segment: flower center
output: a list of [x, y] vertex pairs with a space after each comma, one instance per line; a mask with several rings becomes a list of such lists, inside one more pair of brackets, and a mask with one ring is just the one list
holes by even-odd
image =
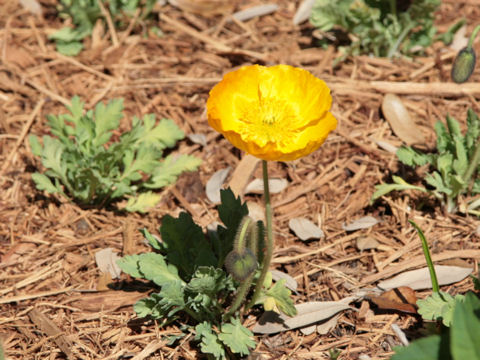
[[296, 118], [296, 111], [289, 102], [271, 97], [260, 97], [257, 101], [248, 103], [242, 110], [240, 118], [246, 125], [242, 130], [243, 134], [247, 137], [256, 139], [256, 143], [261, 146], [269, 142], [273, 142], [286, 144], [292, 140], [292, 134], [296, 132], [295, 126]]

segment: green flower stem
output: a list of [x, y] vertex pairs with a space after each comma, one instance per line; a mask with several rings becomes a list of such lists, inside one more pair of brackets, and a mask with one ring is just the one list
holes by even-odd
[[468, 45], [467, 46], [468, 48], [472, 48], [474, 41], [474, 40], [476, 36], [480, 30], [480, 25], [477, 25], [473, 31], [469, 39]]
[[408, 220], [416, 230], [421, 240], [424, 254], [430, 274], [432, 285], [433, 292], [439, 293], [439, 286], [436, 274], [432, 260], [430, 254], [427, 242], [423, 232], [414, 221], [410, 220]]
[[240, 286], [238, 290], [235, 298], [232, 304], [232, 305], [228, 311], [225, 315], [225, 320], [228, 320], [239, 308], [242, 304], [251, 285], [254, 277], [255, 272], [253, 272]]
[[263, 173], [264, 193], [264, 197], [266, 217], [266, 227], [267, 233], [266, 250], [264, 258], [263, 265], [259, 278], [258, 278], [252, 298], [246, 307], [246, 311], [253, 306], [256, 302], [260, 294], [265, 278], [270, 266], [271, 260], [273, 253], [273, 248], [274, 242], [273, 238], [272, 215], [272, 211], [270, 199], [267, 162], [264, 159], [262, 162]]
[[[474, 154], [464, 175], [463, 174], [463, 179], [466, 185], [470, 182], [471, 178], [478, 166], [480, 161], [480, 137], [477, 141], [476, 147], [474, 153]], [[480, 26], [478, 28], [480, 31]]]
[[397, 18], [397, 7], [396, 0], [389, 0], [390, 10], [391, 14], [396, 18]]

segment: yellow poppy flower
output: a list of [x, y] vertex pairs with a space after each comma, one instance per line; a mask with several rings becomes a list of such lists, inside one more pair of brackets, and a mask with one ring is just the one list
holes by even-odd
[[207, 103], [207, 113], [209, 125], [222, 134], [236, 147], [261, 159], [285, 161], [297, 159], [311, 153], [320, 147], [330, 132], [336, 128], [337, 121], [329, 111], [332, 101], [330, 90], [326, 84], [306, 70], [287, 65], [278, 65], [270, 67], [254, 65], [243, 67], [227, 74], [211, 91]]

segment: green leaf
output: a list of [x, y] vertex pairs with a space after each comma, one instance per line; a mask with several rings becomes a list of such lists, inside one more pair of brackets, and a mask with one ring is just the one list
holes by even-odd
[[465, 135], [465, 145], [469, 154], [469, 157], [472, 157], [478, 138], [480, 135], [480, 119], [476, 113], [470, 108], [469, 108], [467, 112], [467, 131]]
[[216, 360], [225, 359], [225, 350], [216, 333], [212, 331], [211, 325], [205, 322], [198, 324], [195, 328], [196, 335], [195, 340], [200, 341], [200, 348], [203, 353], [208, 354], [212, 354]]
[[160, 241], [145, 228], [144, 229], [140, 229], [140, 231], [145, 238], [148, 242], [150, 246], [156, 250], [163, 250], [163, 247]]
[[286, 286], [285, 288], [285, 283], [286, 279], [281, 279], [275, 283], [272, 287], [265, 292], [265, 296], [264, 300], [271, 298], [275, 301], [275, 305], [280, 311], [286, 315], [291, 317], [296, 315], [297, 311], [294, 305], [293, 301], [291, 297], [291, 292]]
[[59, 41], [65, 44], [65, 43], [69, 43], [74, 42], [80, 40], [82, 40], [84, 36], [84, 33], [72, 28], [68, 27], [65, 27], [61, 29], [48, 36], [50, 38], [48, 39]]
[[412, 342], [408, 347], [394, 347], [395, 353], [391, 358], [391, 360], [452, 360], [448, 346], [448, 336], [433, 335]]
[[177, 268], [173, 265], [166, 263], [163, 255], [154, 253], [147, 253], [139, 255], [138, 262], [139, 270], [145, 279], [150, 280], [156, 283], [157, 285], [162, 286], [170, 282], [177, 281], [182, 281], [178, 274]]
[[451, 138], [454, 139], [455, 137], [462, 138], [462, 135], [459, 122], [454, 118], [447, 114], [446, 119], [447, 125]]
[[58, 139], [52, 138], [48, 136], [43, 136], [44, 149], [43, 147], [42, 161], [43, 165], [48, 169], [50, 169], [60, 176], [65, 174], [65, 170], [61, 160], [63, 151], [64, 149], [62, 143]]
[[160, 194], [156, 194], [150, 191], [141, 194], [135, 197], [129, 199], [125, 208], [128, 212], [137, 212], [146, 213], [157, 204], [160, 200], [162, 196]]
[[178, 269], [182, 278], [188, 281], [199, 266], [216, 266], [217, 262], [210, 243], [206, 240], [200, 227], [194, 223], [190, 215], [186, 213], [182, 213], [176, 219], [168, 215], [164, 216], [162, 220], [162, 225], [160, 229], [161, 236], [167, 253], [167, 259], [169, 263], [175, 265]]
[[229, 323], [221, 325], [221, 331], [218, 335], [219, 339], [233, 351], [231, 352], [237, 353], [243, 356], [250, 354], [250, 348], [255, 348], [255, 342], [252, 338], [253, 334], [250, 330], [246, 328], [241, 324], [239, 319], [235, 318]]
[[39, 141], [37, 136], [33, 135], [30, 135], [28, 139], [29, 139], [29, 144], [31, 148], [33, 154], [37, 156], [41, 156], [42, 154], [42, 146]]
[[443, 179], [439, 173], [435, 171], [431, 174], [429, 174], [425, 177], [425, 181], [432, 186], [435, 187], [436, 191], [439, 192], [449, 195], [452, 193], [452, 190], [447, 187], [444, 183]]
[[160, 188], [171, 184], [175, 182], [179, 175], [186, 171], [192, 171], [196, 170], [202, 161], [196, 157], [188, 155], [168, 155], [163, 162], [159, 163], [155, 169], [151, 178], [145, 185], [146, 188]]
[[452, 139], [445, 126], [441, 121], [437, 121], [434, 126], [437, 138], [437, 142], [436, 146], [438, 153], [443, 153], [448, 151], [451, 150], [452, 146]]
[[456, 174], [460, 175], [461, 177], [466, 172], [468, 165], [467, 149], [465, 148], [464, 141], [463, 137], [460, 137], [456, 136], [454, 138], [453, 137], [455, 145], [456, 151], [455, 156], [456, 154], [456, 158], [453, 162], [453, 163], [452, 167]]
[[61, 189], [57, 188], [51, 181], [48, 177], [43, 174], [37, 173], [32, 173], [32, 178], [36, 185], [37, 189], [46, 191], [53, 194], [53, 193], [62, 192]]
[[241, 197], [236, 198], [231, 189], [229, 187], [228, 189], [220, 191], [221, 199], [221, 203], [218, 207], [218, 211], [220, 219], [224, 223], [227, 228], [232, 228], [236, 231], [241, 220], [244, 216], [248, 215], [248, 208], [246, 204], [242, 204]]
[[142, 299], [136, 302], [133, 307], [138, 317], [143, 318], [149, 316], [151, 316], [155, 318], [158, 318], [160, 314], [157, 312], [155, 308], [158, 302], [153, 297], [154, 294], [152, 294], [152, 297]]
[[143, 278], [143, 274], [141, 273], [139, 269], [139, 265], [140, 255], [127, 255], [122, 258], [117, 260], [117, 264], [123, 272], [124, 272], [135, 278]]
[[157, 303], [157, 309], [168, 318], [172, 318], [175, 313], [184, 309], [185, 305], [184, 295], [184, 291], [185, 285], [180, 281], [171, 281], [163, 285], [158, 297], [162, 299]]
[[207, 267], [203, 266], [198, 268], [194, 275], [190, 281], [187, 286], [187, 290], [193, 293], [200, 293], [208, 295], [213, 298], [216, 294], [225, 289], [231, 287], [231, 283], [226, 276], [225, 272], [221, 269], [212, 267]]
[[123, 110], [123, 99], [114, 99], [109, 102], [106, 106], [102, 103], [98, 103], [95, 108], [94, 114], [95, 120], [95, 138], [93, 142], [94, 146], [99, 146], [104, 144], [110, 139], [111, 133], [106, 137], [107, 132], [119, 128], [120, 120], [123, 116], [122, 112]]
[[79, 54], [83, 49], [83, 45], [81, 42], [75, 41], [67, 42], [61, 41], [57, 41], [56, 46], [56, 50], [61, 54], [67, 56], [75, 56]]
[[417, 151], [410, 147], [402, 147], [397, 150], [396, 154], [399, 160], [404, 164], [410, 166], [422, 166], [432, 161], [432, 157], [430, 155], [421, 153]]
[[160, 150], [169, 147], [173, 147], [177, 141], [184, 138], [184, 133], [176, 124], [173, 120], [164, 118], [160, 120], [157, 126], [155, 126], [155, 119], [153, 114], [143, 116], [143, 122], [144, 126], [142, 127], [137, 140], [137, 145], [147, 146], [148, 147], [153, 146]]
[[468, 291], [463, 302], [457, 302], [454, 310], [452, 326], [450, 331], [451, 341], [451, 350], [454, 360], [471, 359], [480, 359], [480, 343], [479, 339], [480, 329], [480, 301], [474, 293]]
[[396, 176], [391, 176], [395, 184], [380, 184], [375, 186], [376, 190], [372, 196], [371, 202], [393, 191], [412, 190], [416, 190], [424, 192], [429, 192], [425, 188], [418, 186], [412, 185], [408, 183], [400, 177]]
[[427, 298], [417, 300], [418, 309], [418, 313], [426, 320], [442, 320], [443, 324], [448, 327], [451, 325], [454, 308], [456, 303], [463, 301], [463, 295], [457, 295], [454, 297], [447, 293], [440, 291], [439, 293], [435, 292]]

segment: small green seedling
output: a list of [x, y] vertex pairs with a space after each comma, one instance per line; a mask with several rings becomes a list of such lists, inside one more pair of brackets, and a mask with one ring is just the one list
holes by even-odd
[[133, 116], [132, 129], [114, 140], [113, 131], [118, 129], [122, 117], [123, 103], [122, 99], [112, 100], [106, 105], [99, 103], [94, 109], [84, 113], [84, 105], [78, 97], [74, 97], [68, 114], [47, 116], [51, 132], [56, 137], [43, 136], [43, 146], [35, 135], [29, 136], [30, 144], [33, 154], [40, 157], [43, 165], [46, 169], [45, 173], [34, 173], [32, 177], [38, 189], [60, 194], [67, 198], [71, 198], [83, 205], [103, 206], [125, 197], [129, 199], [125, 210], [144, 212], [160, 200], [161, 196], [150, 191], [172, 184], [182, 172], [196, 170], [202, 160], [189, 155], [171, 154], [162, 159], [163, 151], [174, 146], [185, 135], [172, 120], [163, 119], [156, 123], [154, 114], [145, 115], [142, 119]]
[[440, 0], [420, 0], [408, 2], [402, 2], [394, 0], [384, 1], [360, 0], [343, 0], [337, 1], [317, 0], [312, 10], [310, 21], [313, 25], [322, 31], [327, 32], [339, 27], [348, 33], [351, 40], [351, 45], [340, 49], [344, 54], [337, 61], [344, 59], [348, 55], [370, 54], [383, 57], [391, 57], [399, 54], [412, 55], [432, 44], [436, 31], [434, 24], [434, 13], [440, 4]]
[[441, 321], [444, 326], [440, 334], [431, 335], [427, 337], [413, 341], [408, 347], [394, 347], [395, 353], [391, 360], [409, 360], [413, 359], [432, 360], [449, 360], [480, 359], [480, 343], [477, 338], [480, 333], [480, 300], [475, 293], [469, 292], [465, 295], [458, 294], [454, 297], [446, 292], [440, 291], [427, 243], [423, 232], [414, 222], [410, 221], [417, 231], [421, 240], [424, 253], [431, 276], [432, 282], [433, 294], [422, 300], [417, 300], [418, 312], [423, 319]]
[[431, 194], [442, 201], [448, 213], [459, 211], [479, 215], [480, 211], [476, 210], [480, 205], [479, 199], [475, 199], [466, 204], [458, 204], [459, 197], [465, 195], [475, 195], [480, 194], [480, 179], [477, 178], [480, 159], [480, 120], [473, 110], [469, 108], [467, 118], [467, 131], [464, 136], [460, 130], [460, 126], [457, 120], [450, 116], [446, 117], [447, 127], [440, 121], [435, 124], [435, 129], [437, 136], [437, 153], [425, 153], [418, 151], [411, 147], [400, 147], [397, 152], [397, 157], [403, 164], [414, 167], [429, 164], [432, 171], [424, 178], [429, 187], [411, 185], [398, 176], [392, 176], [394, 184], [382, 184], [375, 186], [376, 190], [372, 197], [372, 201], [395, 190], [417, 190]]
[[126, 21], [122, 21], [125, 16], [129, 17], [133, 17], [138, 8], [140, 11], [139, 19], [144, 18], [148, 16], [157, 0], [111, 0], [107, 2], [103, 0], [60, 0], [59, 11], [60, 16], [66, 18], [70, 18], [75, 27], [65, 27], [49, 36], [50, 39], [56, 42], [57, 51], [68, 56], [76, 56], [83, 48], [82, 40], [86, 37], [90, 36], [98, 19], [106, 19], [98, 2], [105, 3], [104, 8], [109, 14], [112, 19], [114, 26], [119, 27]]
[[[253, 221], [248, 215], [248, 207], [235, 197], [231, 190], [222, 190], [221, 195], [221, 204], [218, 209], [219, 216], [225, 226], [219, 225], [215, 231], [210, 231], [206, 237], [201, 228], [195, 224], [189, 214], [182, 212], [177, 219], [168, 215], [163, 218], [160, 230], [162, 242], [145, 230], [141, 231], [155, 252], [126, 256], [118, 261], [120, 268], [134, 278], [149, 280], [156, 286], [156, 290], [147, 298], [139, 301], [133, 306], [139, 318], [148, 316], [159, 320], [159, 325], [164, 326], [175, 321], [182, 323], [183, 337], [193, 332], [201, 351], [214, 359], [228, 359], [247, 355], [255, 345], [252, 332], [242, 325], [241, 318], [243, 313], [248, 310], [248, 303], [251, 299], [251, 289], [258, 279], [263, 256], [263, 223]], [[284, 280], [271, 285], [271, 276], [264, 282], [256, 304], [262, 304], [266, 310], [273, 298], [274, 308], [292, 316], [296, 314], [290, 291], [284, 285]]]

